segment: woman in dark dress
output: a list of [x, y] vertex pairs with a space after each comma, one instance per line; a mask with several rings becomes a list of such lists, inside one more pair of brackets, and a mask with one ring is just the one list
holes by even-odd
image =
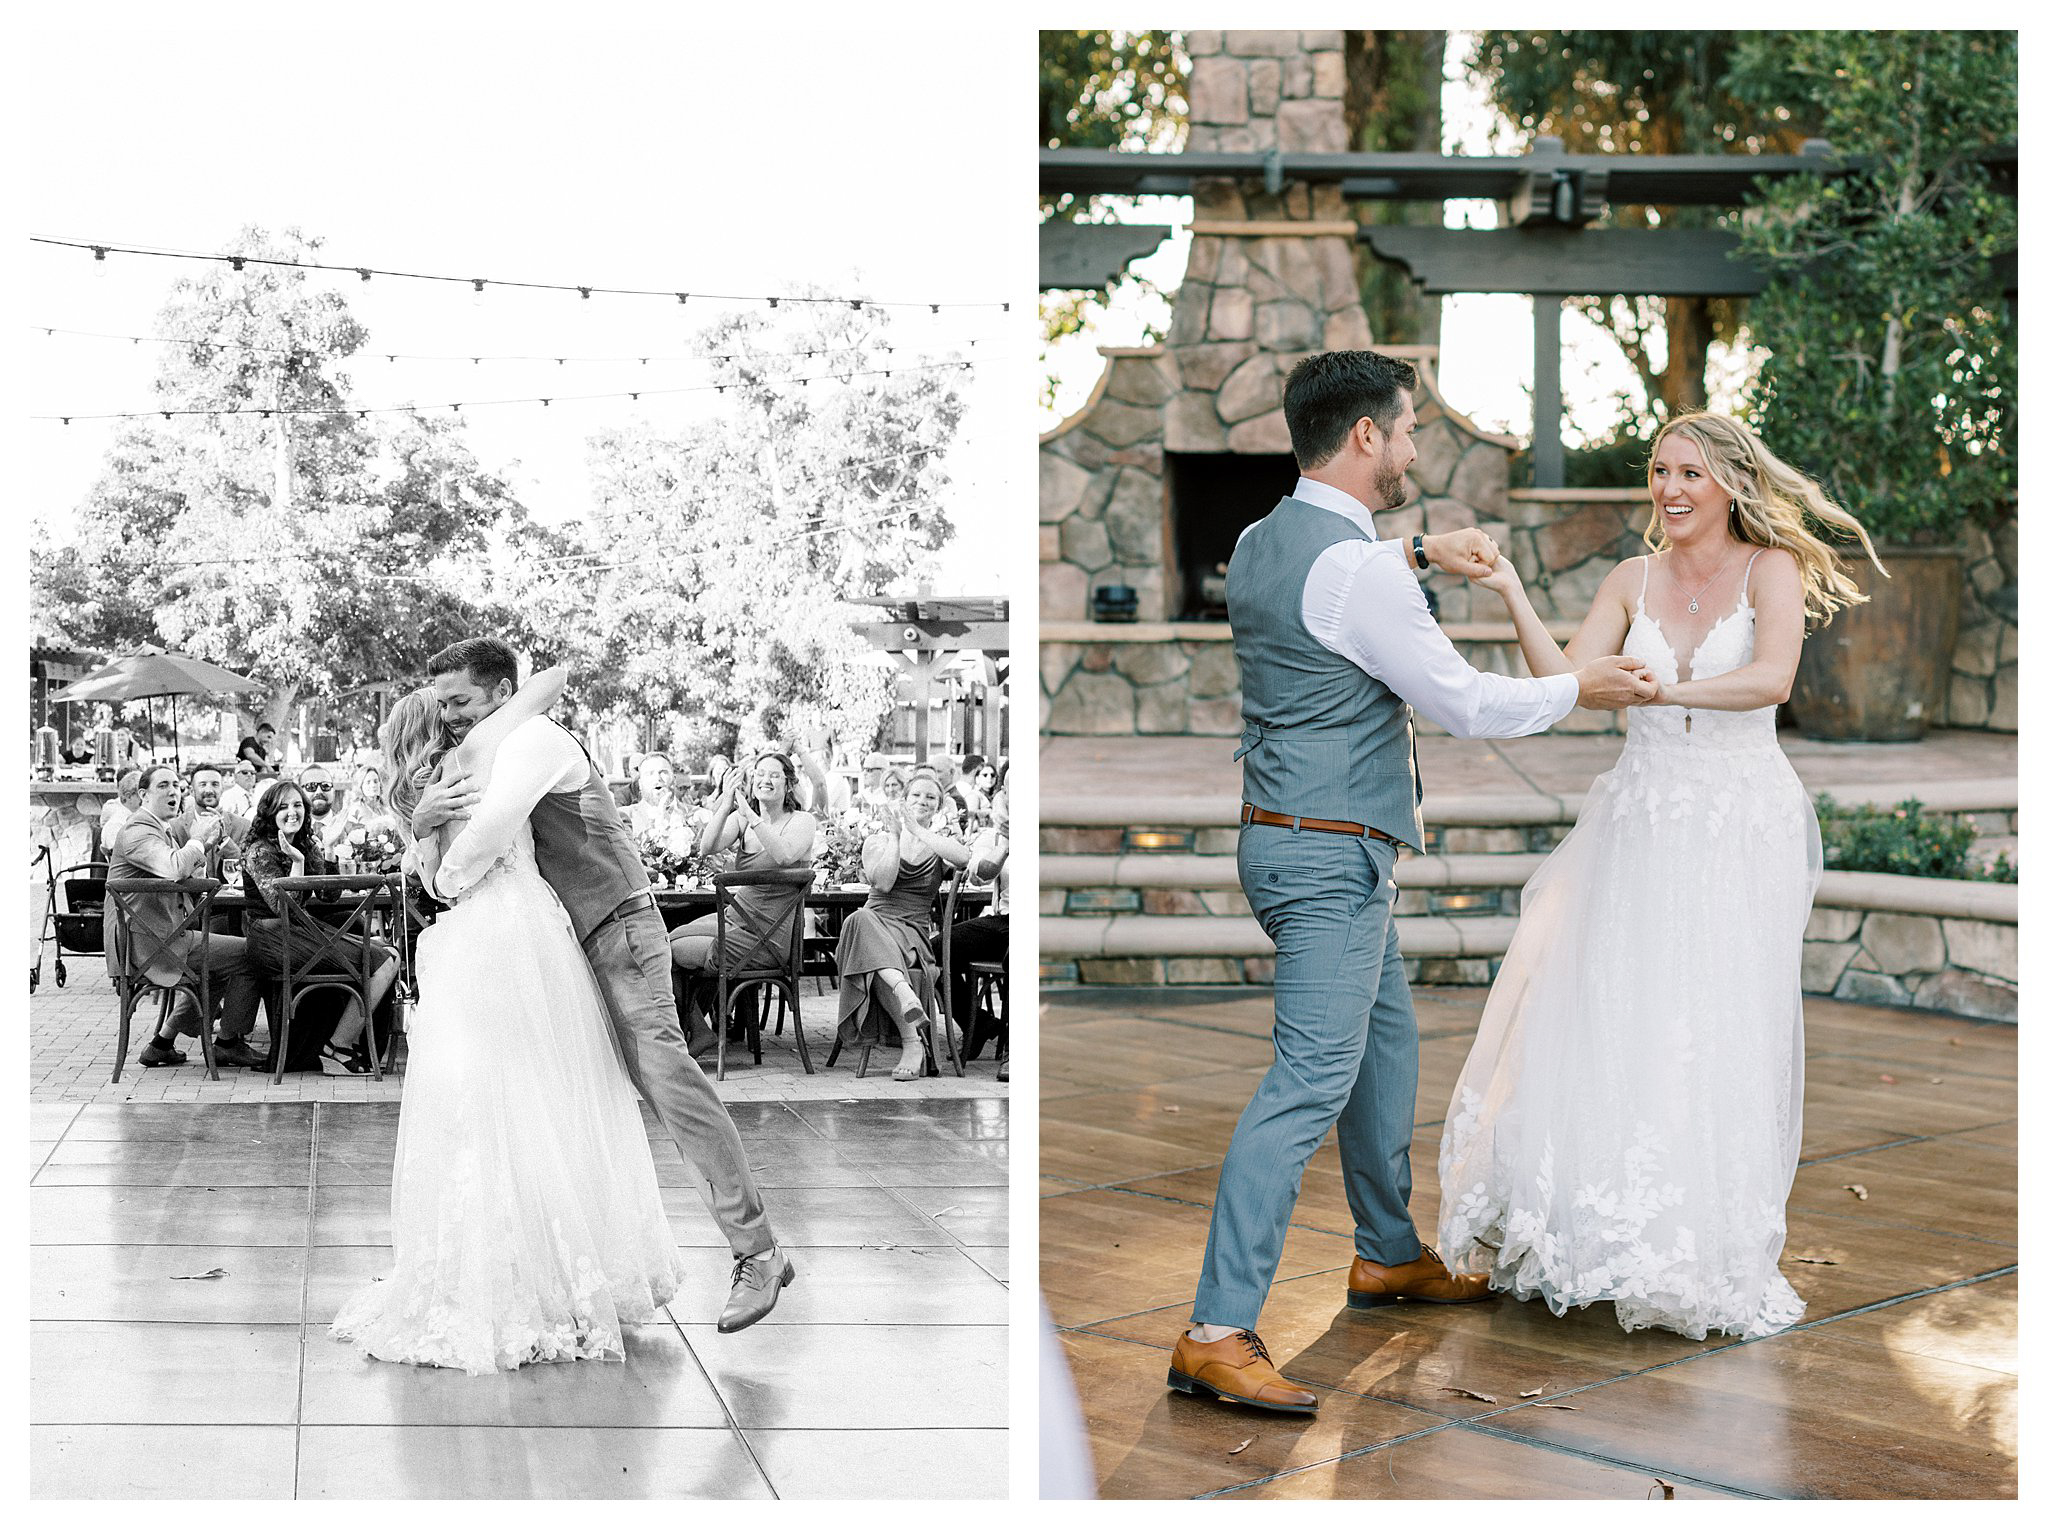
[[[796, 771], [786, 755], [770, 752], [757, 757], [746, 776], [747, 795], [741, 792], [742, 772], [730, 769], [720, 789], [697, 847], [700, 854], [717, 854], [737, 843], [734, 872], [806, 867], [817, 832], [817, 818], [799, 807], [795, 793]], [[716, 1047], [716, 1029], [699, 1027], [698, 1014], [715, 1003], [718, 969], [742, 967], [761, 952], [787, 948], [801, 888], [743, 887], [733, 889], [724, 950], [718, 950], [716, 913], [702, 917], [671, 931], [671, 952], [679, 987], [679, 1007], [691, 1052], [694, 1056]]]
[[[838, 948], [841, 1045], [853, 1044], [873, 1025], [879, 1036], [885, 1013], [892, 1021], [904, 1049], [891, 1076], [900, 1081], [916, 1080], [925, 1072], [924, 1047], [931, 1023], [925, 1007], [935, 982], [937, 962], [931, 943], [933, 900], [947, 866], [965, 866], [969, 847], [933, 830], [945, 793], [937, 774], [922, 767], [912, 774], [902, 803], [884, 811], [883, 825], [863, 846], [863, 870], [871, 890], [865, 905], [847, 917]], [[917, 968], [919, 987], [912, 987], [909, 973]]]
[[[281, 979], [289, 939], [295, 968], [314, 954], [316, 938], [298, 931], [287, 931], [272, 884], [280, 878], [325, 875], [332, 872], [312, 829], [305, 796], [296, 784], [280, 781], [260, 799], [244, 855], [242, 872], [248, 905], [244, 928], [252, 955], [264, 971]], [[347, 1073], [369, 1073], [373, 1066], [361, 1041], [366, 1019], [360, 1000], [350, 995], [337, 1006], [330, 990], [317, 990], [299, 1002], [287, 1068], [326, 1071], [325, 1062]], [[400, 968], [396, 954], [381, 942], [368, 941], [373, 960], [369, 991], [372, 1010], [383, 1013]], [[313, 971], [323, 975], [350, 975], [360, 972], [364, 941], [357, 937], [337, 937]], [[281, 1015], [273, 1027], [273, 1049], [284, 1029]]]

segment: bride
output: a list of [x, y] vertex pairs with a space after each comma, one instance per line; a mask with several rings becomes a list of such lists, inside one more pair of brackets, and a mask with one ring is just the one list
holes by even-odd
[[1774, 708], [1788, 697], [1807, 624], [1865, 599], [1809, 521], [1855, 535], [1877, 563], [1862, 527], [1735, 419], [1697, 412], [1667, 423], [1652, 446], [1650, 556], [1626, 560], [1607, 576], [1569, 648], [1557, 649], [1505, 558], [1479, 583], [1505, 599], [1532, 674], [1553, 674], [1616, 651], [1642, 659], [1661, 684], [1658, 697], [1632, 712], [1618, 763], [1591, 785], [1576, 825], [1525, 886], [1520, 921], [1454, 1094], [1440, 1153], [1442, 1255], [1451, 1270], [1489, 1271], [1492, 1288], [1545, 1301], [1554, 1312], [1611, 1299], [1623, 1329], [1659, 1326], [1690, 1336], [1771, 1334], [1798, 1321], [1805, 1304], [1777, 1268], [1800, 1143], [1803, 1068], [1801, 943], [1821, 865], [1818, 825], [1805, 791], [1777, 743]]
[[[502, 861], [419, 936], [417, 963], [421, 1003], [413, 1018], [392, 1185], [393, 1273], [345, 1301], [330, 1330], [374, 1358], [488, 1372], [540, 1361], [624, 1357], [623, 1324], [652, 1321], [678, 1287], [679, 1255], [663, 1210], [645, 1129], [588, 964], [556, 894], [538, 874], [525, 827]], [[399, 701], [381, 734], [387, 761], [386, 804], [402, 826], [436, 770], [487, 772], [498, 746], [518, 724], [546, 711], [564, 692], [565, 668], [540, 672], [451, 751], [444, 745], [433, 692], [418, 690]], [[430, 889], [440, 853], [464, 824], [459, 818], [417, 843], [408, 857]]]

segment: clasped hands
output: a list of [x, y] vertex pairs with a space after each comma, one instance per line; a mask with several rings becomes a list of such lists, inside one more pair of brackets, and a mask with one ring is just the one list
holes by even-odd
[[[1475, 527], [1422, 537], [1423, 551], [1431, 566], [1465, 576], [1472, 585], [1492, 591], [1511, 601], [1521, 588], [1518, 573], [1491, 536]], [[1580, 690], [1579, 705], [1594, 709], [1618, 710], [1637, 705], [1656, 704], [1661, 698], [1662, 685], [1641, 659], [1626, 655], [1601, 656], [1575, 667]]]

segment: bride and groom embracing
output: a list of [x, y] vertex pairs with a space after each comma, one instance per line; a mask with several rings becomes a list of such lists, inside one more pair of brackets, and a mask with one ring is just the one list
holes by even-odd
[[444, 910], [418, 938], [418, 988], [392, 1179], [393, 1273], [345, 1301], [331, 1330], [375, 1358], [490, 1373], [537, 1361], [624, 1357], [624, 1324], [652, 1321], [677, 1289], [680, 1267], [635, 1094], [645, 1098], [680, 1150], [735, 1257], [731, 1293], [717, 1327], [731, 1333], [766, 1317], [795, 1270], [776, 1244], [740, 1138], [712, 1085], [685, 1047], [670, 984], [670, 946], [635, 845], [602, 775], [578, 741], [545, 715], [564, 693], [566, 669], [547, 669], [520, 688], [514, 652], [492, 637], [460, 641], [430, 659], [431, 684], [400, 699], [383, 728], [385, 801], [412, 841], [407, 868]]
[[[1241, 886], [1275, 948], [1273, 1062], [1237, 1123], [1223, 1166], [1190, 1327], [1175, 1347], [1167, 1377], [1174, 1390], [1287, 1412], [1313, 1413], [1315, 1394], [1281, 1375], [1256, 1330], [1308, 1160], [1334, 1124], [1355, 1236], [1348, 1306], [1541, 1297], [1553, 1311], [1611, 1300], [1622, 1327], [1764, 1335], [1795, 1323], [1804, 1305], [1777, 1267], [1800, 1138], [1802, 1077], [1801, 947], [1821, 863], [1816, 817], [1775, 736], [1775, 708], [1788, 694], [1807, 624], [1864, 599], [1810, 522], [1870, 543], [1855, 520], [1733, 418], [1691, 413], [1666, 424], [1651, 447], [1649, 557], [1627, 559], [1608, 575], [1568, 648], [1558, 649], [1493, 540], [1475, 528], [1396, 543], [1377, 539], [1371, 514], [1400, 505], [1414, 450], [1413, 367], [1361, 350], [1311, 355], [1289, 374], [1283, 403], [1301, 478], [1294, 492], [1243, 534], [1228, 570], [1227, 601], [1243, 692]], [[1458, 737], [1521, 737], [1553, 726], [1575, 706], [1634, 710], [1619, 762], [1591, 786], [1575, 826], [1524, 888], [1521, 916], [1447, 1112], [1440, 1153], [1439, 1253], [1422, 1242], [1407, 1207], [1418, 1072], [1418, 1031], [1392, 919], [1397, 847], [1422, 848], [1411, 705]], [[1464, 576], [1507, 602], [1532, 679], [1483, 674], [1464, 662], [1427, 611], [1417, 573], [1438, 568]]]

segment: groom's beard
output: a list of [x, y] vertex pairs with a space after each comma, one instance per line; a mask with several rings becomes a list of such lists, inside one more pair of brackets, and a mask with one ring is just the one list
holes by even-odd
[[1375, 477], [1373, 486], [1380, 510], [1396, 510], [1406, 502], [1405, 479], [1405, 470], [1396, 470], [1389, 473], [1384, 472]]

